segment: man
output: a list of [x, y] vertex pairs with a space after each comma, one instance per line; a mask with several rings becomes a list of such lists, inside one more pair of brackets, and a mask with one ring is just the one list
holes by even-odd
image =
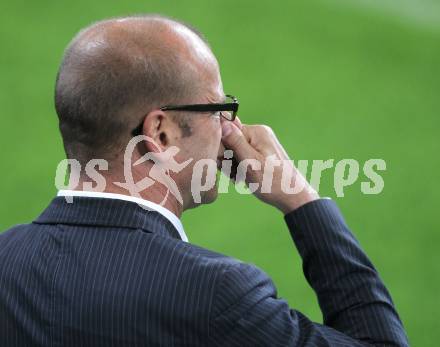
[[[67, 48], [57, 77], [55, 103], [67, 157], [79, 161], [78, 180], [70, 189], [62, 191], [32, 224], [16, 226], [0, 235], [0, 346], [7, 346], [404, 346], [408, 345], [404, 330], [389, 294], [374, 268], [347, 227], [334, 202], [319, 197], [292, 165], [288, 169], [295, 174], [294, 184], [306, 186], [294, 194], [287, 194], [280, 187], [282, 168], [274, 165], [272, 190], [264, 193], [262, 170], [248, 170], [246, 182], [260, 184], [254, 194], [263, 201], [281, 211], [303, 261], [305, 276], [317, 294], [324, 320], [324, 325], [313, 322], [278, 297], [274, 284], [264, 272], [255, 266], [193, 245], [188, 242], [179, 218], [185, 210], [214, 201], [217, 195], [216, 185], [201, 192], [201, 200], [196, 202], [191, 193], [192, 174], [199, 160], [219, 160], [225, 148], [233, 151], [235, 161], [251, 160], [267, 167], [267, 157], [274, 161], [289, 158], [271, 130], [265, 126], [242, 125], [235, 115], [238, 106], [235, 100], [226, 104], [217, 60], [201, 35], [186, 25], [160, 16], [147, 15], [101, 21], [81, 31]], [[164, 183], [147, 184], [138, 197], [132, 197], [126, 182], [127, 163], [124, 159], [125, 148], [137, 134], [145, 140], [137, 142], [128, 166], [135, 182], [145, 179], [156, 163], [150, 159], [176, 146], [173, 161], [188, 164], [168, 174], [179, 190], [181, 199], [176, 198]], [[100, 167], [106, 184], [102, 192], [90, 183], [90, 174], [83, 168], [96, 158], [105, 159], [109, 167]]]

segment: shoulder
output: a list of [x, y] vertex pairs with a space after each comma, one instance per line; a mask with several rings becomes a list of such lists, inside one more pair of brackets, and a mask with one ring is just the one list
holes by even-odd
[[277, 297], [277, 290], [272, 280], [266, 272], [254, 264], [245, 262], [239, 259], [232, 257], [194, 245], [188, 243], [184, 243], [179, 250], [189, 261], [194, 263], [193, 269], [200, 273], [211, 274], [207, 283], [212, 289], [212, 294], [213, 308], [211, 313], [214, 317], [222, 314], [223, 311], [236, 305], [245, 307], [249, 307], [265, 297]]
[[[164, 243], [164, 251], [169, 254], [166, 256], [172, 264], [173, 272], [183, 281], [188, 281], [193, 285], [204, 288], [205, 293], [210, 295], [213, 302], [220, 302], [225, 303], [229, 300], [237, 300], [241, 297], [249, 296], [254, 288], [259, 296], [264, 295], [276, 295], [276, 291], [273, 283], [269, 276], [261, 269], [254, 264], [245, 262], [239, 259], [192, 244], [173, 239], [162, 240], [161, 237], [156, 239], [159, 243]], [[220, 312], [213, 312], [214, 315]]]
[[193, 244], [174, 239], [171, 242], [169, 238], [163, 240], [161, 236], [157, 241], [166, 243], [164, 247], [169, 251], [173, 253], [173, 258], [177, 259], [181, 258], [186, 262], [193, 264], [193, 268], [201, 268], [205, 271], [215, 271], [218, 278], [217, 285], [230, 287], [232, 284], [236, 287], [244, 287], [258, 283], [265, 282], [272, 284], [271, 280], [265, 272], [254, 264], [245, 262], [239, 259]]
[[33, 228], [33, 224], [32, 223], [30, 224], [20, 224], [13, 226], [6, 230], [2, 232], [0, 232], [0, 243], [4, 245], [6, 243], [10, 242], [14, 240], [24, 240], [22, 239], [31, 236], [26, 232]]
[[243, 263], [241, 260], [191, 243], [169, 238], [169, 237], [158, 236], [155, 237], [156, 243], [161, 244], [165, 252], [172, 253], [173, 258], [177, 260], [181, 258], [184, 262], [193, 264], [194, 267], [199, 267], [208, 269], [213, 269], [217, 271], [224, 272], [228, 268], [235, 265]]

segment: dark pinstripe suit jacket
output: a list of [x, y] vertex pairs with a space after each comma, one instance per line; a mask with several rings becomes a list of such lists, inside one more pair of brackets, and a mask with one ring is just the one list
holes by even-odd
[[387, 290], [370, 262], [345, 224], [335, 204], [330, 200], [321, 200], [310, 203], [289, 214], [285, 218], [295, 243], [303, 259], [305, 276], [317, 294], [324, 319], [324, 325], [314, 323], [298, 311], [290, 309], [286, 301], [278, 297], [274, 284], [263, 271], [253, 265], [180, 241], [172, 223], [156, 212], [146, 211], [132, 202], [94, 198], [74, 198], [73, 205], [58, 196], [33, 224], [16, 226], [0, 235], [0, 346], [269, 346], [357, 346], [370, 344], [378, 346], [408, 346], [405, 333]]

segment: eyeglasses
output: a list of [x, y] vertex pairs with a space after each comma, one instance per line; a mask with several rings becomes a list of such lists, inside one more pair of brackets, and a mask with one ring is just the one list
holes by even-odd
[[220, 115], [227, 120], [231, 121], [235, 120], [239, 105], [237, 98], [231, 95], [226, 95], [226, 103], [197, 104], [187, 105], [166, 106], [159, 108], [163, 111], [179, 111], [202, 112], [220, 112]]
[[[204, 113], [209, 112], [219, 112], [221, 117], [229, 121], [234, 121], [236, 117], [238, 111], [239, 103], [236, 97], [230, 95], [226, 95], [226, 103], [197, 104], [183, 105], [170, 105], [161, 107], [160, 110], [165, 111], [183, 111]], [[141, 124], [132, 131], [133, 136], [141, 134], [142, 130], [143, 120]]]

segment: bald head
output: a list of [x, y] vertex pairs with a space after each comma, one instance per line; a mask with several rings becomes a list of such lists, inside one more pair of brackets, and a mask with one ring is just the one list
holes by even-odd
[[207, 43], [198, 32], [184, 24], [164, 17], [149, 15], [113, 19], [98, 22], [83, 30], [75, 37], [66, 49], [57, 77], [55, 96], [55, 104], [67, 156], [84, 162], [92, 158], [103, 158], [109, 160], [119, 155], [131, 136], [131, 132], [143, 119], [148, 112], [167, 104], [192, 103], [213, 79], [218, 79], [218, 64]]

